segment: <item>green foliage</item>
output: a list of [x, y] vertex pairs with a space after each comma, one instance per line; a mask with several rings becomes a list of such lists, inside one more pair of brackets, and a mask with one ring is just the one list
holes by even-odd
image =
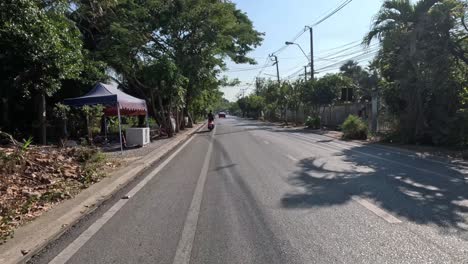
[[93, 142], [92, 141], [93, 135], [98, 133], [100, 131], [101, 119], [103, 117], [104, 113], [104, 106], [100, 105], [86, 105], [81, 108], [81, 110], [85, 116], [87, 122], [88, 136], [89, 143]]
[[453, 120], [451, 120], [449, 130], [448, 143], [451, 145], [462, 147], [466, 148], [468, 145], [468, 109], [462, 109], [458, 111], [457, 112]]
[[31, 135], [28, 139], [24, 139], [23, 142], [22, 146], [21, 147], [21, 152], [23, 153], [27, 151], [28, 151], [29, 148], [33, 141], [33, 137]]
[[368, 100], [371, 98], [373, 90], [377, 89], [379, 78], [376, 71], [371, 69], [372, 73], [358, 65], [358, 62], [351, 60], [343, 64], [340, 68], [341, 73], [342, 71], [343, 76], [348, 77], [351, 82], [350, 88], [354, 88], [354, 96], [353, 101], [360, 100]]
[[220, 98], [217, 102], [214, 103], [214, 107], [213, 107], [215, 112], [224, 111], [226, 111], [230, 109], [232, 103], [228, 101], [228, 100], [224, 98]]
[[[224, 59], [229, 58], [236, 63], [257, 63], [246, 55], [262, 42], [262, 34], [255, 30], [247, 15], [229, 1], [217, 1], [205, 0], [197, 1], [185, 0], [171, 1], [149, 0], [142, 1], [132, 0], [118, 1], [114, 0], [90, 1], [85, 0], [67, 1], [5, 0], [0, 3], [0, 85], [7, 88], [0, 91], [2, 110], [7, 111], [0, 118], [7, 130], [12, 131], [29, 123], [45, 126], [45, 120], [34, 121], [35, 116], [31, 116], [30, 98], [45, 92], [48, 96], [52, 96], [47, 109], [54, 109], [55, 118], [64, 120], [68, 110], [56, 103], [68, 98], [83, 95], [96, 81], [107, 81], [109, 74], [118, 81], [126, 92], [146, 99], [152, 116], [163, 126], [168, 126], [169, 115], [183, 110], [185, 116], [192, 114], [202, 116], [207, 109], [217, 108], [221, 98], [219, 86], [236, 85], [238, 81], [220, 77], [220, 69], [225, 68]], [[11, 118], [19, 111], [25, 118]], [[18, 104], [12, 103], [20, 97]]]
[[328, 74], [315, 81], [310, 81], [306, 84], [306, 88], [303, 90], [302, 99], [304, 103], [312, 107], [313, 112], [317, 114], [321, 107], [331, 105], [337, 100], [342, 88], [348, 88], [353, 86], [351, 79], [347, 77], [340, 74]]
[[321, 124], [321, 120], [319, 116], [309, 116], [306, 118], [305, 125], [308, 128], [315, 129], [319, 129]]
[[238, 116], [242, 115], [241, 109], [240, 108], [238, 103], [237, 101], [232, 103], [231, 103], [229, 108], [228, 109], [231, 115], [235, 115]]
[[22, 88], [23, 94], [28, 95], [35, 91], [46, 92], [49, 96], [60, 89], [60, 81], [69, 78], [77, 78], [82, 70], [82, 57], [80, 34], [76, 27], [58, 10], [42, 8], [37, 1], [29, 0], [4, 0], [0, 4], [0, 45], [3, 55], [1, 66], [5, 79], [9, 80], [12, 87]]
[[80, 163], [93, 162], [99, 162], [103, 161], [105, 157], [102, 152], [100, 152], [97, 148], [91, 147], [78, 147], [73, 149], [73, 155]]
[[381, 49], [373, 65], [379, 72], [383, 79], [380, 86], [385, 103], [391, 113], [398, 118], [398, 131], [401, 141], [405, 143], [426, 143], [440, 145], [449, 144], [448, 139], [458, 110], [463, 107], [463, 90], [466, 85], [468, 60], [465, 55], [468, 49], [467, 29], [463, 24], [467, 6], [464, 1], [454, 0], [443, 1], [431, 0], [424, 0], [413, 3], [410, 1], [386, 0], [375, 19], [372, 29], [363, 41], [369, 44], [374, 38], [381, 42]]
[[346, 139], [367, 139], [367, 135], [368, 131], [366, 123], [361, 119], [357, 116], [353, 115], [349, 115], [348, 117], [343, 123], [341, 127], [343, 132], [343, 137]]
[[68, 106], [61, 103], [57, 103], [54, 108], [53, 111], [53, 115], [57, 118], [63, 120], [67, 119], [67, 117], [70, 112], [71, 108]]

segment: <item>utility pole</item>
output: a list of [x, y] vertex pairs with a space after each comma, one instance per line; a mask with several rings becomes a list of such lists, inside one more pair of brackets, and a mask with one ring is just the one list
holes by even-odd
[[242, 98], [246, 97], [245, 96], [245, 91], [248, 89], [246, 88], [242, 89], [241, 88], [242, 94]]
[[305, 70], [304, 75], [305, 80], [307, 83], [307, 66], [304, 66], [304, 72]]
[[307, 29], [308, 27], [310, 34], [310, 53], [311, 53], [310, 57], [311, 75], [311, 80], [314, 80], [314, 52], [313, 35], [313, 28], [310, 26], [306, 26]]
[[274, 59], [274, 63], [275, 61], [274, 65], [276, 65], [277, 77], [278, 84], [280, 84], [280, 79], [279, 70], [278, 59], [276, 55], [271, 54], [271, 55], [268, 56], [275, 58]]

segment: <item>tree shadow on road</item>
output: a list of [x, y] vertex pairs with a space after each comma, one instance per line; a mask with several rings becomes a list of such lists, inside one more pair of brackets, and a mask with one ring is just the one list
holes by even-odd
[[367, 198], [383, 209], [402, 219], [421, 224], [437, 226], [444, 233], [463, 232], [463, 238], [468, 241], [468, 186], [465, 182], [464, 175], [448, 166], [443, 169], [447, 171], [447, 176], [428, 173], [421, 170], [408, 168], [391, 164], [381, 159], [374, 159], [367, 156], [357, 155], [355, 151], [366, 147], [362, 146], [343, 151], [334, 156], [350, 168], [344, 169], [336, 168], [331, 160], [304, 159], [298, 162], [298, 170], [292, 174], [288, 181], [293, 186], [301, 187], [302, 192], [287, 193], [281, 200], [281, 205], [285, 208], [305, 209], [316, 207], [324, 207], [343, 204], [348, 202], [356, 196]]

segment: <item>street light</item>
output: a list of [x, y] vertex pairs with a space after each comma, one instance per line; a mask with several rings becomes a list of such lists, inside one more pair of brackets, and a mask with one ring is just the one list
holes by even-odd
[[310, 62], [310, 59], [308, 55], [307, 57], [307, 55], [302, 48], [298, 43], [286, 41], [285, 44], [288, 45], [297, 45], [300, 49], [309, 62]]
[[[297, 45], [300, 49], [309, 62], [310, 65], [312, 65], [311, 59], [308, 57], [300, 45], [296, 43], [287, 41], [284, 43], [287, 45]], [[304, 76], [306, 81], [307, 81], [307, 66], [304, 66], [305, 74]], [[312, 69], [313, 71], [313, 68]]]

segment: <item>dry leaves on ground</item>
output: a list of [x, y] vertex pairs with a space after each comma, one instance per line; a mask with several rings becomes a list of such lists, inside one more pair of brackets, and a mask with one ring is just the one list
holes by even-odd
[[103, 154], [96, 149], [83, 147], [71, 148], [39, 147], [34, 146], [27, 149], [11, 145], [7, 147], [0, 147], [0, 244], [13, 235], [13, 230], [20, 225], [33, 219], [49, 209], [55, 204], [65, 199], [71, 198], [85, 188], [101, 179], [104, 175], [105, 168], [114, 168], [117, 164], [112, 161], [105, 161]]

